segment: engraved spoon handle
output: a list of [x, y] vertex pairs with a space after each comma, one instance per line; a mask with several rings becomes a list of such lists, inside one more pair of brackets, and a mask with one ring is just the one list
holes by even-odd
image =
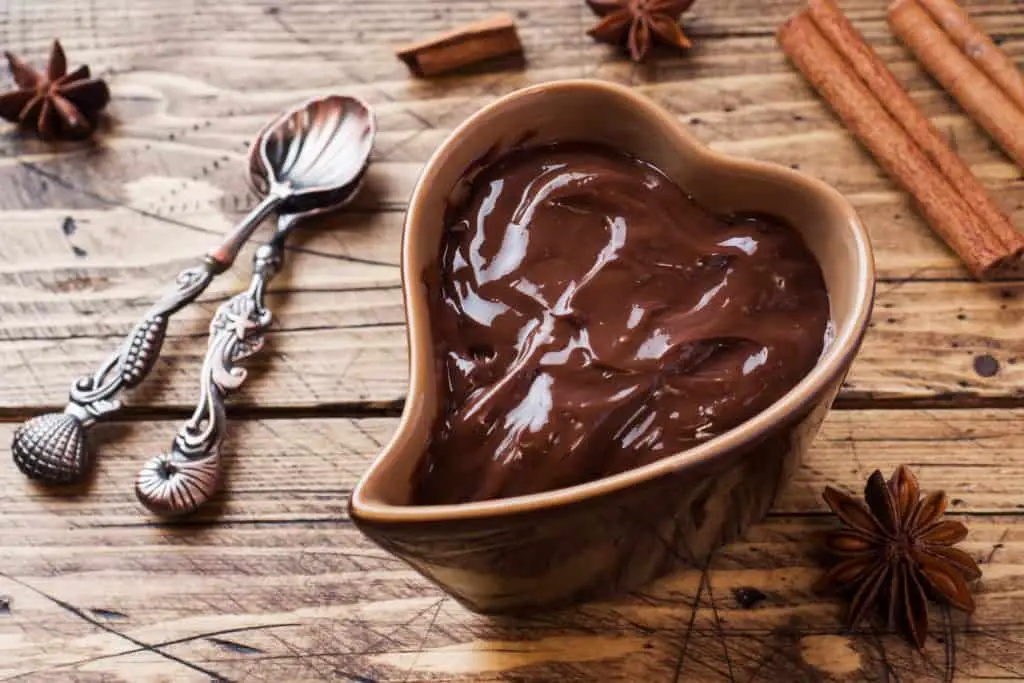
[[219, 487], [221, 476], [220, 446], [226, 431], [225, 398], [240, 387], [247, 377], [247, 371], [237, 364], [258, 352], [263, 347], [273, 316], [265, 305], [265, 289], [281, 268], [286, 235], [298, 220], [297, 214], [279, 218], [279, 226], [271, 241], [259, 248], [254, 256], [253, 273], [248, 288], [222, 304], [211, 321], [209, 342], [200, 377], [200, 398], [193, 413], [176, 434], [169, 452], [150, 459], [136, 477], [136, 494], [142, 504], [155, 514], [172, 516], [190, 513], [209, 500]]
[[207, 253], [200, 264], [184, 269], [176, 276], [175, 285], [150, 307], [116, 351], [106, 358], [94, 374], [80, 377], [72, 383], [67, 404], [62, 412], [39, 416], [19, 427], [14, 436], [11, 453], [20, 470], [31, 478], [50, 483], [71, 483], [82, 479], [91, 467], [92, 456], [86, 444], [85, 431], [97, 421], [118, 411], [122, 403], [115, 397], [122, 391], [139, 385], [151, 371], [161, 352], [170, 317], [196, 299], [216, 276], [231, 266], [241, 248], [262, 221], [285, 198], [277, 191], [271, 191], [225, 238], [221, 245]]
[[277, 194], [268, 194], [224, 239], [220, 245], [208, 252], [199, 265], [181, 271], [176, 278], [176, 286], [154, 303], [124, 341], [119, 350], [110, 356], [95, 374], [79, 378], [72, 385], [69, 404], [64, 411], [74, 414], [87, 426], [98, 418], [118, 410], [121, 404], [113, 398], [120, 391], [137, 386], [148, 375], [161, 351], [170, 317], [200, 296], [215, 276], [230, 268], [241, 248], [262, 221], [283, 199]]

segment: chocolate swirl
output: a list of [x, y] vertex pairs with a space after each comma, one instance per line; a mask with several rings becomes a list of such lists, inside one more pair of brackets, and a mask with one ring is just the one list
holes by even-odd
[[439, 291], [434, 294], [432, 318], [444, 406], [415, 483], [418, 504], [466, 502], [546, 491], [618, 473], [679, 452], [734, 427], [779, 399], [813, 367], [823, 349], [829, 316], [828, 298], [819, 266], [794, 229], [773, 218], [761, 216], [717, 217], [704, 210], [654, 166], [596, 145], [565, 143], [510, 152], [487, 167], [474, 179], [466, 203], [450, 212], [441, 246]]

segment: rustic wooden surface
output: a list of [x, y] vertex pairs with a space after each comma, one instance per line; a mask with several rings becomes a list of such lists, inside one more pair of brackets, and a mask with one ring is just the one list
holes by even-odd
[[[63, 404], [70, 378], [94, 368], [168, 280], [254, 203], [244, 184], [243, 159], [250, 136], [274, 111], [316, 93], [338, 90], [364, 96], [379, 112], [379, 142], [366, 191], [343, 215], [304, 232], [270, 298], [278, 323], [246, 389], [233, 400], [228, 490], [198, 516], [175, 524], [156, 524], [134, 503], [130, 478], [143, 458], [165, 448], [193, 399], [208, 315], [246, 276], [246, 259], [173, 323], [166, 355], [119, 422], [97, 428], [104, 456], [90, 485], [56, 494], [28, 485], [9, 464], [0, 467], [0, 680], [35, 681], [505, 681], [941, 681], [1024, 680], [1024, 280], [975, 284], [782, 58], [772, 34], [798, 0], [703, 0], [685, 18], [695, 53], [637, 68], [583, 35], [591, 15], [577, 0], [299, 0], [177, 0], [6, 0], [0, 3], [0, 46], [41, 62], [53, 37], [61, 37], [73, 63], [89, 62], [113, 87], [112, 121], [94, 142], [48, 146], [1, 129], [0, 157], [0, 442], [7, 443], [18, 420]], [[406, 363], [397, 261], [403, 206], [424, 160], [451, 129], [479, 106], [527, 84], [580, 75], [628, 83], [663, 103], [714, 149], [795, 166], [835, 185], [854, 202], [872, 233], [881, 277], [870, 337], [812, 453], [768, 518], [703, 567], [671, 576], [632, 596], [529, 619], [489, 619], [470, 614], [360, 535], [345, 516], [346, 497], [361, 472], [393, 431], [405, 388]], [[984, 567], [975, 616], [933, 608], [934, 635], [922, 653], [877, 626], [845, 631], [839, 605], [810, 592], [819, 567], [809, 532], [831, 525], [818, 493], [827, 482], [857, 489], [875, 467], [888, 471], [901, 461], [915, 467], [925, 487], [949, 490], [952, 514], [971, 524], [965, 547]], [[1006, 209], [1024, 225], [1024, 177], [929, 79], [887, 33], [883, 0], [845, 0], [842, 5]], [[430, 81], [414, 80], [390, 52], [393, 46], [501, 10], [516, 14], [528, 56], [526, 69], [487, 70]], [[1012, 55], [1024, 58], [1024, 14], [1012, 0], [974, 1], [969, 9]]]

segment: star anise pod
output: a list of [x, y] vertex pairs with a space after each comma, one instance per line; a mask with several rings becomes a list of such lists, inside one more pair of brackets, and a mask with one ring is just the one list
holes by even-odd
[[100, 112], [110, 100], [109, 89], [103, 80], [91, 78], [89, 67], [84, 65], [68, 74], [66, 56], [59, 42], [55, 40], [46, 69], [40, 72], [9, 52], [4, 52], [18, 89], [0, 95], [0, 118], [16, 123], [44, 138], [80, 138], [88, 136], [95, 128]]
[[889, 625], [899, 628], [919, 647], [924, 646], [928, 624], [927, 600], [929, 596], [969, 613], [974, 611], [975, 604], [967, 583], [982, 576], [979, 567], [967, 553], [953, 547], [967, 536], [967, 526], [957, 521], [940, 519], [948, 505], [945, 493], [936, 491], [921, 500], [917, 479], [909, 469], [900, 465], [888, 483], [877, 469], [870, 477], [865, 488], [866, 504], [828, 486], [822, 497], [845, 526], [827, 534], [825, 547], [841, 560], [822, 577], [817, 586], [821, 591], [853, 593], [847, 618], [851, 628], [860, 622], [872, 604], [886, 605]]
[[692, 46], [679, 25], [679, 16], [692, 5], [695, 0], [586, 0], [588, 5], [601, 19], [587, 34], [599, 41], [618, 45], [625, 44], [633, 60], [639, 62], [646, 58], [654, 42], [660, 42], [684, 49]]

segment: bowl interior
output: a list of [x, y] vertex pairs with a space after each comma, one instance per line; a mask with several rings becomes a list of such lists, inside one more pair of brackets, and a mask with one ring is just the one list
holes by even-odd
[[[557, 141], [591, 141], [604, 143], [656, 165], [704, 206], [716, 212], [761, 211], [781, 217], [797, 228], [821, 265], [830, 299], [834, 339], [811, 374], [766, 412], [695, 449], [621, 475], [561, 490], [585, 496], [596, 492], [593, 486], [614, 479], [654, 476], [652, 469], [686, 465], [675, 461], [697, 451], [713, 450], [734, 432], [758, 427], [752, 424], [795, 405], [824, 382], [843, 372], [866, 324], [874, 278], [872, 259], [866, 236], [849, 204], [834, 190], [820, 182], [781, 166], [728, 158], [711, 152], [695, 139], [665, 110], [627, 88], [594, 81], [569, 81], [542, 85], [510, 95], [472, 116], [440, 148], [427, 165], [410, 202], [403, 241], [403, 275], [410, 346], [410, 388], [403, 420], [394, 438], [353, 491], [352, 504], [354, 513], [382, 519], [397, 512], [388, 508], [410, 506], [413, 472], [424, 452], [439, 405], [428, 306], [429, 289], [439, 275], [437, 263], [445, 210], [450, 198], [464, 188], [466, 174], [508, 148]], [[492, 513], [556, 493], [452, 506], [416, 507], [422, 513], [452, 514], [455, 508], [495, 508]]]

